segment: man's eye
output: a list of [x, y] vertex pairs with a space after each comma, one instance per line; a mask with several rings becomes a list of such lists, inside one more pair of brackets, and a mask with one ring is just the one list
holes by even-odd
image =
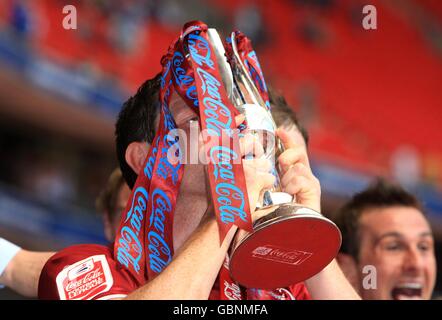
[[385, 249], [389, 251], [396, 251], [402, 249], [402, 244], [398, 243], [390, 243], [386, 245], [385, 244]]
[[419, 243], [418, 245], [418, 249], [421, 251], [428, 251], [432, 249], [432, 246], [430, 244], [426, 243]]

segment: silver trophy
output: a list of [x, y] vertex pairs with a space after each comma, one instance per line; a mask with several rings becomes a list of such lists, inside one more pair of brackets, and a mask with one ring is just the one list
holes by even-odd
[[230, 100], [237, 109], [245, 115], [247, 123], [247, 131], [257, 135], [261, 140], [265, 151], [264, 156], [272, 160], [274, 165], [273, 172], [276, 178], [275, 186], [271, 190], [264, 191], [259, 204], [250, 204], [250, 206], [256, 205], [257, 210], [254, 215], [253, 232], [239, 230], [235, 236], [231, 249], [229, 268], [232, 278], [245, 287], [268, 289], [284, 287], [301, 282], [315, 275], [330, 263], [337, 254], [341, 243], [341, 235], [339, 230], [333, 222], [314, 210], [296, 204], [292, 196], [281, 190], [277, 166], [274, 160], [283, 150], [283, 146], [275, 135], [276, 125], [260, 94], [247, 71], [237, 51], [235, 33], [231, 34], [233, 53], [229, 63], [226, 57], [224, 46], [216, 29], [208, 29], [208, 36], [216, 55], [222, 80]]

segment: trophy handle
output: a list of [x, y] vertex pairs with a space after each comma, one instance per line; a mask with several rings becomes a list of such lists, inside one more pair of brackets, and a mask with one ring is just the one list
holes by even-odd
[[[270, 112], [265, 106], [265, 104], [258, 90], [252, 80], [247, 70], [240, 57], [236, 43], [236, 34], [232, 31], [231, 38], [234, 64], [232, 65], [228, 62], [225, 49], [220, 36], [217, 30], [213, 28], [208, 28], [208, 36], [215, 54], [223, 83], [226, 89], [228, 97], [235, 106], [241, 113], [246, 114], [245, 106], [249, 103], [259, 106], [259, 110], [254, 111], [264, 112], [269, 116], [265, 117], [269, 120], [272, 126], [264, 130], [274, 132], [277, 127]], [[267, 207], [272, 205], [290, 202], [294, 201], [292, 196], [286, 193], [282, 192], [279, 180], [279, 174], [280, 170], [279, 165], [275, 162], [275, 168], [276, 172], [274, 174], [277, 180], [273, 188], [263, 192], [262, 200], [257, 204], [257, 208]], [[274, 134], [274, 142], [275, 160], [285, 150], [279, 138]], [[247, 99], [238, 87], [244, 86], [245, 91], [249, 93]]]
[[[238, 75], [248, 90], [253, 93], [252, 98], [256, 100], [256, 104], [263, 106], [266, 106], [258, 90], [252, 80], [239, 55], [236, 43], [236, 36], [235, 32], [232, 32], [231, 35], [232, 48], [233, 54], [237, 67], [241, 69], [241, 73], [236, 70], [237, 77]], [[280, 139], [275, 135], [275, 160], [285, 149]], [[269, 110], [268, 111], [266, 107], [265, 110], [269, 113], [269, 117], [272, 122], [274, 128], [276, 131], [277, 126]], [[279, 165], [275, 164], [275, 168], [276, 167], [279, 175], [280, 170]], [[275, 189], [269, 191], [280, 191]]]
[[[239, 68], [242, 72], [237, 72], [237, 70], [233, 70], [242, 81], [243, 84], [250, 93], [251, 91], [251, 97], [257, 105], [262, 106], [266, 106], [258, 90], [252, 80], [239, 55], [236, 43], [236, 36], [235, 32], [231, 32], [231, 41], [232, 45], [233, 57], [235, 60], [235, 67]], [[272, 116], [271, 118], [274, 126], [276, 129], [276, 125], [274, 122]], [[267, 108], [264, 109], [268, 111]]]
[[226, 89], [228, 98], [233, 102], [234, 92], [234, 88], [235, 90], [233, 75], [231, 67], [227, 60], [224, 46], [217, 30], [213, 28], [208, 28], [207, 34], [214, 50], [220, 73], [224, 86]]

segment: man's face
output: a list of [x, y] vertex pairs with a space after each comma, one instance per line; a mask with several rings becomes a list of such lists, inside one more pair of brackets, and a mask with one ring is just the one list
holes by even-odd
[[[435, 284], [436, 268], [433, 237], [428, 222], [420, 211], [412, 207], [394, 206], [396, 207], [377, 208], [364, 211], [361, 216], [359, 222], [360, 250], [359, 254], [358, 269], [360, 273], [361, 296], [365, 299], [395, 299], [399, 300], [406, 299], [430, 299]], [[364, 277], [370, 277], [368, 273], [362, 273], [363, 268], [369, 264], [375, 267], [376, 275], [376, 289], [369, 288], [363, 288]]]
[[[199, 159], [197, 155], [189, 153], [199, 153], [203, 146], [200, 141], [190, 141], [191, 139], [195, 139], [199, 136], [190, 133], [192, 125], [193, 129], [198, 128], [198, 117], [192, 109], [186, 105], [183, 99], [178, 94], [174, 93], [171, 98], [170, 105], [170, 109], [178, 129], [182, 130], [186, 136], [181, 137], [186, 139], [186, 152], [185, 150], [187, 164], [184, 165], [184, 174], [180, 189], [180, 195], [186, 199], [188, 195], [195, 196], [199, 199], [207, 199], [204, 171], [204, 166], [200, 163], [193, 163], [189, 158]], [[196, 121], [192, 124], [191, 126], [191, 121]], [[192, 145], [196, 144], [196, 148]]]

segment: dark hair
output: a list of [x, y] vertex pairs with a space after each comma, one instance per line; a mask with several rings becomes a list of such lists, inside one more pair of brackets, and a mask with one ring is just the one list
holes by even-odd
[[289, 126], [295, 125], [303, 137], [307, 147], [309, 139], [307, 130], [302, 126], [295, 112], [291, 106], [289, 106], [284, 96], [280, 94], [270, 86], [268, 86], [269, 101], [272, 107], [272, 115], [276, 124], [278, 127], [285, 126], [291, 127]]
[[[118, 117], [115, 134], [116, 136], [116, 151], [122, 174], [128, 185], [132, 189], [137, 179], [137, 175], [127, 163], [125, 157], [126, 150], [129, 144], [136, 141], [144, 141], [148, 143], [152, 143], [156, 132], [155, 121], [159, 113], [159, 97], [161, 72], [152, 79], [147, 80], [138, 90], [136, 94], [124, 103]], [[295, 125], [301, 133], [307, 146], [308, 140], [308, 135], [306, 130], [302, 127], [293, 110], [287, 103], [284, 97], [269, 87], [269, 99], [272, 106], [272, 114], [277, 126], [287, 125], [285, 126]]]
[[159, 97], [161, 73], [158, 73], [155, 77], [144, 82], [138, 90], [136, 94], [128, 99], [123, 105], [117, 120], [115, 133], [116, 137], [116, 150], [118, 159], [122, 174], [129, 187], [132, 189], [137, 178], [137, 174], [133, 171], [126, 161], [125, 156], [126, 150], [129, 144], [136, 141], [140, 142], [144, 141], [151, 144], [155, 136], [156, 131], [155, 124], [156, 119], [159, 112]]
[[352, 255], [357, 261], [359, 253], [359, 221], [362, 214], [367, 210], [377, 208], [383, 208], [395, 206], [399, 206], [412, 207], [417, 209], [424, 214], [423, 206], [417, 198], [405, 190], [399, 185], [389, 182], [383, 178], [377, 178], [367, 189], [355, 195], [342, 207], [333, 215], [332, 219], [338, 226], [342, 234], [342, 244], [340, 252]]
[[119, 212], [117, 212], [117, 204], [118, 194], [121, 188], [125, 182], [122, 176], [122, 174], [119, 168], [115, 168], [109, 177], [106, 185], [97, 198], [95, 202], [96, 210], [101, 214], [105, 214], [109, 216], [110, 221], [113, 221]]

